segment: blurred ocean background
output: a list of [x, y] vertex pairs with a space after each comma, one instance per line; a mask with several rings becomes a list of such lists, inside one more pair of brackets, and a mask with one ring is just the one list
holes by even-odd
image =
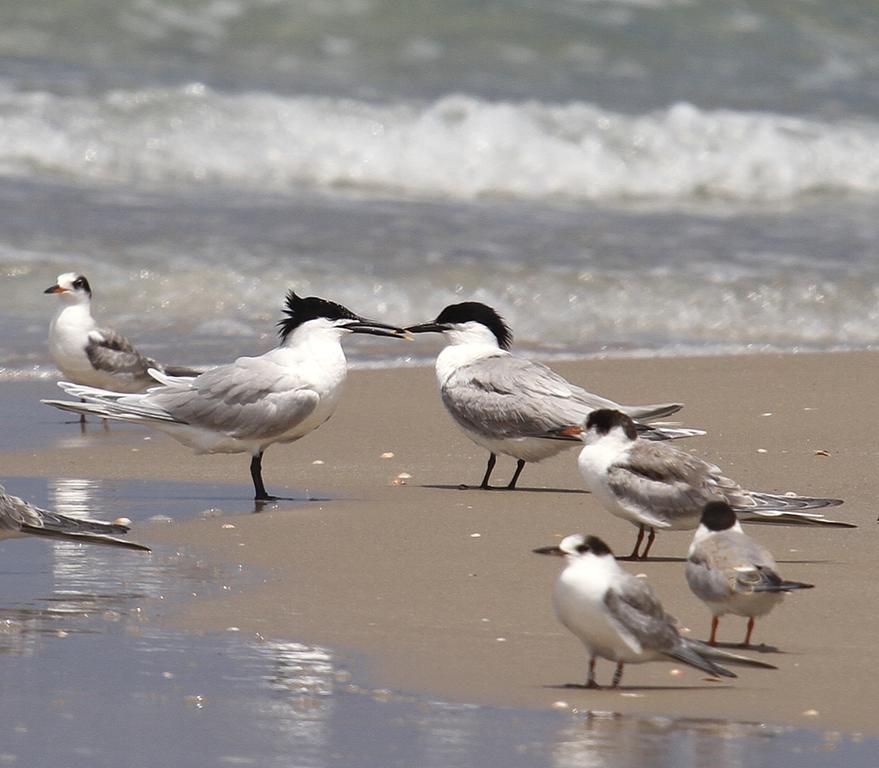
[[[41, 294], [62, 271], [82, 271], [93, 283], [97, 317], [164, 361], [205, 365], [270, 348], [286, 288], [339, 300], [364, 315], [402, 323], [425, 321], [454, 300], [478, 299], [496, 306], [514, 326], [517, 348], [539, 355], [702, 354], [772, 350], [864, 349], [875, 344], [879, 314], [879, 12], [870, 0], [404, 0], [33, 0], [0, 3], [0, 267], [2, 274], [0, 368], [5, 379], [53, 375], [44, 340], [56, 298]], [[359, 364], [405, 364], [432, 359], [436, 345], [369, 342], [348, 345]]]

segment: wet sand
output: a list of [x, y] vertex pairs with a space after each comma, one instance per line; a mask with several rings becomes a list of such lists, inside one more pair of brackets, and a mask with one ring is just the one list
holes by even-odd
[[[852, 530], [752, 525], [747, 530], [774, 551], [784, 577], [816, 583], [816, 589], [792, 596], [756, 626], [754, 654], [779, 666], [774, 672], [736, 668], [740, 678], [729, 683], [709, 682], [697, 671], [661, 663], [628, 667], [620, 691], [589, 691], [564, 687], [585, 680], [586, 657], [579, 643], [554, 621], [549, 594], [561, 562], [529, 551], [577, 530], [599, 534], [620, 554], [630, 551], [636, 529], [604, 512], [582, 488], [573, 451], [525, 469], [517, 492], [458, 490], [458, 483], [479, 484], [487, 455], [458, 432], [438, 401], [432, 369], [352, 372], [346, 394], [332, 421], [296, 445], [270, 447], [263, 462], [268, 490], [331, 500], [279, 504], [260, 513], [193, 520], [169, 526], [138, 526], [136, 537], [157, 548], [186, 548], [211, 561], [261, 570], [265, 580], [229, 597], [195, 598], [179, 610], [152, 605], [153, 621], [202, 632], [236, 626], [244, 632], [335, 647], [364, 657], [369, 684], [456, 701], [543, 708], [561, 700], [578, 709], [767, 722], [875, 734], [879, 729], [871, 706], [879, 679], [872, 657], [879, 624], [876, 611], [877, 485], [875, 353], [835, 354], [554, 363], [553, 368], [592, 391], [626, 402], [684, 401], [683, 422], [708, 429], [709, 436], [678, 442], [753, 489], [845, 498], [847, 504], [829, 513], [861, 526]], [[24, 475], [182, 479], [230, 483], [230, 507], [237, 509], [249, 485], [246, 456], [196, 456], [169, 438], [140, 429], [91, 427], [83, 438], [73, 424], [65, 446], [3, 454], [5, 476]], [[661, 533], [654, 548], [655, 561], [625, 566], [647, 576], [665, 604], [697, 638], [707, 636], [710, 614], [685, 586], [683, 566], [690, 533]], [[744, 619], [728, 617], [721, 621], [720, 640], [738, 642], [744, 635]], [[507, 482], [515, 462], [500, 458], [494, 480]], [[599, 682], [609, 682], [613, 665], [599, 662]]]

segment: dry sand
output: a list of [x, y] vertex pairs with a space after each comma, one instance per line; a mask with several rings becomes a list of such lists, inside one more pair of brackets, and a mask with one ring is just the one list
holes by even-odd
[[[853, 530], [749, 525], [748, 531], [772, 549], [786, 578], [813, 582], [818, 588], [792, 596], [756, 627], [754, 640], [767, 646], [752, 653], [779, 666], [775, 672], [737, 668], [739, 678], [727, 684], [707, 681], [698, 671], [661, 663], [628, 666], [620, 691], [590, 691], [563, 687], [585, 680], [586, 657], [580, 644], [554, 621], [549, 594], [561, 561], [531, 554], [531, 549], [577, 531], [597, 533], [622, 555], [630, 550], [636, 529], [604, 512], [582, 488], [574, 450], [524, 470], [519, 492], [458, 490], [458, 483], [478, 484], [488, 456], [459, 433], [440, 405], [431, 369], [352, 372], [339, 410], [327, 425], [297, 444], [270, 448], [263, 463], [268, 490], [306, 489], [334, 500], [276, 507], [258, 514], [194, 520], [167, 527], [140, 527], [136, 537], [158, 548], [187, 548], [214, 562], [240, 563], [266, 577], [227, 598], [196, 598], [175, 612], [153, 605], [154, 620], [200, 632], [238, 626], [241, 631], [328, 645], [364, 656], [366, 683], [450, 700], [524, 707], [547, 707], [560, 699], [579, 709], [770, 722], [879, 734], [874, 706], [879, 683], [873, 643], [877, 633], [877, 435], [876, 353], [843, 353], [715, 358], [590, 361], [554, 364], [555, 370], [593, 391], [627, 403], [683, 400], [682, 422], [708, 429], [710, 435], [677, 443], [718, 464], [743, 484], [760, 490], [843, 497], [847, 504], [829, 512], [861, 526]], [[5, 473], [249, 482], [245, 455], [196, 457], [168, 437], [136, 430], [94, 431], [81, 447], [4, 455]], [[646, 574], [668, 609], [699, 638], [707, 635], [710, 615], [685, 586], [683, 562], [691, 534], [661, 533], [653, 552], [662, 560], [625, 566]], [[728, 617], [721, 621], [720, 640], [738, 642], [744, 635], [744, 619]], [[511, 458], [500, 458], [494, 480], [506, 483], [515, 465]], [[612, 664], [599, 662], [599, 682], [609, 682]]]

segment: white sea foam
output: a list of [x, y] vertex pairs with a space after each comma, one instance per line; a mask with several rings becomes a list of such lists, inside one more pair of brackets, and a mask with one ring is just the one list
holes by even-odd
[[701, 109], [685, 103], [639, 117], [614, 113], [588, 103], [492, 102], [455, 94], [430, 103], [375, 104], [347, 99], [219, 93], [198, 84], [185, 88], [111, 92], [96, 100], [63, 97], [42, 93], [0, 95], [0, 172], [17, 175], [38, 175], [164, 187], [185, 184], [213, 184], [278, 191], [307, 186], [352, 188], [387, 195], [398, 194], [459, 199], [496, 196], [529, 199], [557, 197], [598, 201], [637, 199], [672, 203], [717, 199], [740, 201], [782, 201], [816, 193], [879, 193], [879, 122], [827, 122], [773, 114]]

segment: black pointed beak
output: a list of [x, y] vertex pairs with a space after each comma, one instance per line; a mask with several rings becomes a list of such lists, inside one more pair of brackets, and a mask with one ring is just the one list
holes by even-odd
[[532, 550], [533, 553], [545, 555], [558, 556], [564, 556], [565, 553], [563, 551], [559, 546], [548, 546], [544, 547], [538, 548]]
[[44, 294], [52, 294], [63, 293], [64, 289], [59, 286], [60, 285], [55, 284], [44, 290]]
[[357, 333], [398, 338], [411, 340], [411, 334], [406, 330], [399, 327], [380, 322], [358, 317], [357, 319], [345, 324], [344, 327], [352, 333]]
[[419, 333], [434, 332], [441, 333], [448, 330], [448, 326], [444, 324], [433, 322], [426, 323], [410, 326], [404, 329], [411, 333]]

